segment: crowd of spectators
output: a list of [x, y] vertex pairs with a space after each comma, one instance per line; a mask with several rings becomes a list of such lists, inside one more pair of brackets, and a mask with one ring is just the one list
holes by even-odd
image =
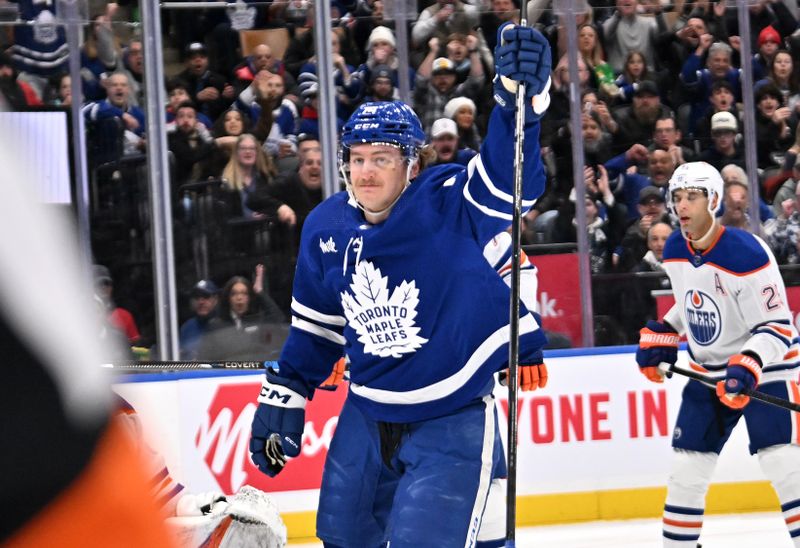
[[[795, 0], [757, 0], [748, 7], [752, 42], [742, 43], [735, 6], [728, 0], [665, 3], [658, 0], [576, 0], [578, 86], [570, 86], [566, 18], [546, 1], [529, 2], [528, 19], [551, 41], [553, 57], [551, 105], [543, 121], [542, 148], [548, 179], [546, 192], [524, 219], [523, 244], [576, 242], [575, 202], [584, 199], [593, 275], [660, 271], [664, 238], [675, 225], [667, 210], [666, 187], [674, 169], [686, 161], [705, 160], [722, 171], [726, 184], [721, 219], [725, 225], [753, 231], [748, 203], [750, 181], [758, 181], [761, 200], [759, 234], [769, 243], [781, 263], [800, 263], [800, 210], [799, 193], [800, 37]], [[165, 81], [169, 102], [164, 106], [173, 165], [171, 185], [173, 204], [181, 204], [188, 184], [211, 180], [225, 217], [280, 224], [294, 247], [305, 217], [322, 199], [321, 153], [318, 138], [318, 69], [312, 33], [313, 5], [305, 0], [275, 0], [233, 10], [179, 10], [167, 19], [166, 42], [181, 53], [184, 66]], [[397, 99], [400, 71], [408, 74], [413, 104], [439, 161], [467, 164], [480, 148], [492, 102], [493, 56], [497, 28], [506, 21], [520, 21], [514, 0], [419, 0], [416, 19], [408, 22], [410, 66], [400, 66], [394, 20], [386, 17], [382, 0], [332, 0], [332, 43], [336, 114], [339, 126], [362, 101]], [[147, 124], [143, 112], [142, 41], [133, 33], [117, 31], [118, 4], [100, 5], [87, 27], [81, 53], [85, 119], [99, 126], [110, 120], [121, 130], [121, 155], [140, 155], [147, 147]], [[58, 30], [41, 50], [32, 52], [28, 26], [19, 26], [0, 54], [0, 102], [14, 109], [36, 104], [67, 105], [71, 103], [63, 32]], [[758, 173], [745, 174], [741, 61], [752, 59]], [[586, 195], [578, 197], [574, 191], [570, 126], [570, 89], [580, 93]], [[248, 28], [287, 28], [291, 39], [281, 58], [264, 42], [243, 55], [237, 33]], [[602, 315], [627, 297], [610, 291], [597, 301]], [[36, 20], [38, 3], [20, 0], [21, 12]], [[288, 312], [285, 299], [270, 287], [281, 314]], [[631, 324], [619, 318], [621, 334], [642, 323], [638, 317]], [[651, 315], [652, 301], [645, 297], [638, 305]], [[221, 301], [226, 315], [235, 310]]]

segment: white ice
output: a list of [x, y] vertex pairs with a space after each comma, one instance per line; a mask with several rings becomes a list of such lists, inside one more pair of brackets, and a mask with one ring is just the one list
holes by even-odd
[[[516, 531], [516, 547], [521, 548], [661, 548], [661, 523], [659, 519], [640, 519], [642, 520], [600, 521], [572, 524], [522, 528]], [[777, 512], [765, 513], [712, 515], [705, 516], [703, 531], [700, 541], [703, 548], [793, 548], [792, 543], [781, 515]], [[292, 548], [320, 548], [322, 543], [298, 544], [289, 543]]]

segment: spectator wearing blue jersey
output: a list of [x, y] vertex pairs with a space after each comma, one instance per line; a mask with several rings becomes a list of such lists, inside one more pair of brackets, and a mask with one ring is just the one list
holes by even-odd
[[124, 154], [129, 155], [141, 152], [145, 145], [145, 116], [143, 111], [139, 108], [130, 104], [130, 90], [128, 78], [124, 73], [113, 73], [105, 82], [107, 93], [107, 98], [101, 101], [89, 103], [84, 106], [82, 111], [87, 120], [93, 122], [101, 124], [116, 121], [123, 130]]
[[[709, 99], [713, 83], [718, 80], [726, 80], [730, 83], [736, 102], [741, 101], [740, 69], [733, 67], [731, 59], [732, 51], [731, 46], [723, 42], [713, 42], [713, 35], [705, 34], [700, 36], [698, 45], [694, 52], [686, 59], [682, 68], [680, 77], [691, 98], [691, 110], [689, 118], [689, 133], [694, 133], [697, 120], [707, 111], [710, 105]], [[706, 68], [702, 68], [702, 61], [707, 51]]]
[[[419, 170], [426, 136], [419, 118], [409, 106], [399, 102], [366, 103], [358, 107], [343, 129], [339, 159], [348, 191], [333, 195], [314, 209], [305, 222], [296, 268], [292, 301], [292, 327], [278, 363], [279, 369], [267, 369], [251, 429], [250, 451], [255, 465], [272, 477], [301, 452], [305, 402], [330, 374], [330, 365], [346, 353], [350, 363], [350, 386], [325, 463], [315, 532], [327, 546], [426, 546], [503, 545], [502, 531], [484, 537], [483, 522], [492, 488], [504, 474], [504, 461], [492, 391], [495, 373], [507, 368], [506, 338], [510, 290], [483, 252], [492, 238], [508, 228], [512, 208], [507, 196], [512, 192], [516, 80], [525, 82], [522, 199], [526, 212], [544, 188], [544, 174], [538, 142], [540, 118], [547, 107], [551, 57], [546, 39], [530, 27], [503, 26], [496, 67], [495, 101], [481, 155], [473, 159], [475, 169], [449, 164]], [[544, 387], [546, 374], [539, 351], [545, 339], [536, 317], [520, 304], [520, 386], [530, 389]], [[480, 286], [480, 307], [471, 297]], [[442, 257], [453, 260], [443, 268]]]
[[619, 91], [617, 97], [620, 103], [630, 103], [639, 84], [645, 80], [648, 80], [648, 71], [644, 55], [639, 50], [633, 50], [628, 53], [626, 57], [622, 72], [616, 79], [614, 83]]
[[[110, 21], [106, 15], [99, 15], [90, 24], [80, 52], [82, 85], [85, 101], [93, 101], [103, 99], [106, 94], [102, 82], [109, 72], [114, 71], [118, 63], [118, 53]], [[130, 96], [133, 103], [135, 95]], [[134, 103], [137, 107], [139, 103]]]
[[[611, 159], [604, 164], [608, 172], [615, 196], [628, 207], [628, 220], [633, 220], [639, 217], [637, 213], [641, 189], [652, 185], [664, 191], [673, 172], [676, 167], [674, 157], [670, 152], [660, 149], [648, 150], [644, 145], [634, 144], [626, 152]], [[647, 176], [641, 174], [631, 168], [643, 164], [647, 165]]]

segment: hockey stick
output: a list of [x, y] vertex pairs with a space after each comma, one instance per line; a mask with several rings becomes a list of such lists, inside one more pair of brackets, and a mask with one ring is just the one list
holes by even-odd
[[[511, 257], [510, 333], [509, 346], [508, 398], [509, 402], [507, 444], [508, 456], [507, 470], [506, 547], [514, 548], [515, 544], [517, 452], [518, 432], [517, 408], [518, 404], [519, 329], [521, 267], [520, 262], [521, 230], [521, 203], [523, 171], [522, 158], [524, 139], [525, 103], [526, 84], [519, 81], [516, 91], [515, 133], [514, 150], [514, 176]], [[520, 26], [527, 26], [527, 0], [520, 0]]]
[[190, 361], [131, 361], [102, 364], [101, 367], [124, 373], [133, 372], [183, 371], [190, 370], [224, 369], [231, 370], [262, 370], [267, 367], [272, 366], [276, 366], [277, 362], [271, 361], [259, 362], [261, 361], [226, 361], [212, 362]]
[[[800, 404], [796, 403], [768, 394], [755, 390], [745, 388], [741, 393], [755, 400], [791, 411], [800, 413]], [[671, 365], [667, 368], [661, 367], [666, 364], [663, 364], [658, 367], [663, 371], [671, 373], [675, 373], [697, 381], [711, 388], [716, 388], [716, 382], [712, 379], [702, 374]]]

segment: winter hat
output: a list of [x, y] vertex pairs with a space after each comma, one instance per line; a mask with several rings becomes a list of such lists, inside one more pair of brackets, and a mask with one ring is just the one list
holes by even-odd
[[396, 46], [396, 42], [395, 37], [392, 31], [388, 28], [384, 26], [378, 26], [373, 29], [369, 36], [367, 43], [367, 50], [371, 49], [373, 42], [378, 41], [384, 41], [390, 43], [394, 47]]
[[395, 85], [396, 78], [395, 73], [396, 72], [387, 65], [382, 64], [376, 66], [370, 73], [369, 79], [369, 83], [372, 84], [379, 78], [386, 78], [392, 81], [392, 84]]
[[469, 107], [475, 115], [476, 111], [476, 105], [472, 100], [466, 97], [456, 97], [447, 102], [444, 108], [444, 115], [448, 118], [452, 119], [461, 108], [465, 106]]
[[437, 57], [433, 62], [431, 69], [431, 73], [434, 75], [441, 73], [455, 73], [456, 69], [455, 64], [449, 59], [445, 57]]
[[781, 43], [781, 36], [779, 32], [773, 27], [769, 25], [760, 32], [758, 36], [757, 44], [759, 48], [765, 43], [769, 41], [779, 44]]
[[440, 118], [433, 123], [431, 131], [431, 137], [436, 138], [445, 135], [458, 136], [458, 130], [454, 120], [447, 118]]
[[720, 131], [738, 131], [738, 124], [736, 119], [733, 114], [727, 111], [723, 111], [713, 114], [711, 121], [711, 132]]

